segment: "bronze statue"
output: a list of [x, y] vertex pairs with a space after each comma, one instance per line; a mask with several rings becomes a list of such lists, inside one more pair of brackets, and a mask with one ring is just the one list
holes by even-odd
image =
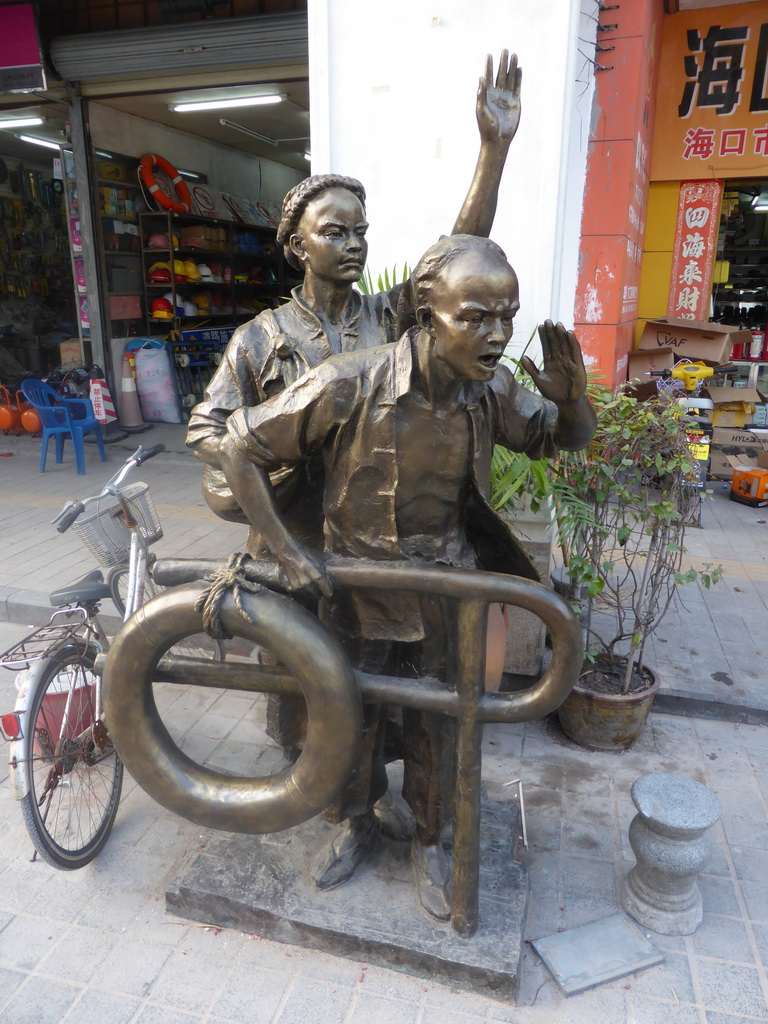
[[[253, 529], [279, 561], [286, 588], [323, 595], [322, 614], [359, 668], [369, 672], [444, 679], [456, 639], [455, 608], [443, 598], [355, 589], [334, 594], [322, 558], [292, 533], [268, 474], [279, 468], [300, 466], [320, 452], [324, 463], [323, 512], [326, 550], [336, 555], [428, 565], [473, 566], [535, 579], [538, 574], [487, 500], [491, 456], [495, 442], [538, 458], [587, 445], [595, 430], [595, 415], [586, 397], [586, 375], [575, 335], [548, 320], [540, 330], [544, 364], [540, 372], [527, 357], [523, 363], [543, 397], [521, 387], [501, 360], [519, 304], [517, 278], [499, 246], [489, 240], [460, 234], [443, 239], [427, 251], [412, 276], [416, 324], [394, 345], [336, 355], [313, 369], [267, 403], [243, 407], [231, 415], [217, 453], [227, 481]], [[417, 821], [411, 856], [420, 903], [441, 921], [450, 915], [450, 875], [439, 834], [451, 817], [452, 719], [435, 712], [403, 708], [404, 795]], [[379, 705], [365, 705], [362, 762], [334, 811], [342, 825], [328, 848], [319, 853], [311, 870], [317, 886], [329, 888], [347, 880], [378, 840], [378, 823], [372, 807], [387, 789], [383, 752], [387, 710]]]
[[[354, 179], [332, 174], [310, 176], [286, 194], [277, 237], [291, 266], [304, 273], [304, 283], [294, 290], [292, 300], [275, 310], [266, 310], [235, 333], [201, 403], [191, 412], [187, 443], [204, 463], [203, 490], [208, 505], [224, 519], [247, 522], [228, 488], [218, 460], [218, 443], [226, 432], [226, 417], [240, 407], [257, 405], [292, 382], [333, 353], [394, 343], [414, 321], [410, 286], [406, 283], [372, 296], [361, 296], [353, 287], [362, 275], [367, 253], [364, 188]], [[508, 150], [519, 124], [521, 73], [515, 56], [502, 52], [495, 81], [490, 55], [478, 89], [476, 109], [481, 145], [473, 181], [452, 231], [488, 236], [495, 213], [499, 184]], [[271, 479], [296, 535], [317, 546], [322, 546], [322, 520], [320, 514], [321, 476], [313, 464], [298, 473], [278, 469]], [[254, 555], [263, 550], [258, 535], [250, 532], [248, 552]]]
[[[203, 494], [210, 507], [225, 520], [248, 522], [226, 482], [219, 460], [217, 445], [226, 432], [226, 417], [242, 406], [253, 407], [287, 386], [332, 354], [393, 343], [415, 322], [410, 281], [372, 296], [360, 295], [354, 286], [362, 275], [367, 253], [364, 187], [356, 180], [338, 175], [315, 175], [297, 184], [284, 198], [278, 237], [289, 263], [304, 274], [303, 284], [294, 290], [292, 300], [275, 310], [266, 310], [236, 331], [202, 401], [191, 413], [186, 443], [204, 463]], [[521, 76], [516, 57], [503, 50], [494, 82], [492, 58], [488, 55], [477, 93], [476, 112], [481, 144], [473, 179], [455, 224], [453, 232], [488, 236], [494, 219], [501, 176], [508, 150], [519, 124]], [[293, 534], [308, 546], [323, 549], [322, 462], [317, 457], [297, 468], [279, 467], [270, 474], [277, 498]], [[283, 747], [288, 757], [296, 757], [306, 729], [306, 708], [301, 697], [269, 697], [267, 733]], [[251, 528], [246, 548], [255, 557], [266, 551], [261, 536]]]

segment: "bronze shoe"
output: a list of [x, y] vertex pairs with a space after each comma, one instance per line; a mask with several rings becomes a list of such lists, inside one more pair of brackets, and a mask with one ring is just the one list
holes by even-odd
[[329, 890], [341, 884], [350, 878], [360, 863], [369, 856], [378, 843], [379, 837], [379, 822], [372, 810], [363, 815], [352, 817], [344, 821], [329, 844], [318, 852], [313, 862], [310, 872], [311, 877], [316, 886], [322, 890]]
[[411, 861], [418, 898], [421, 905], [430, 916], [441, 921], [449, 920], [451, 912], [450, 868], [444, 851], [439, 841], [432, 845], [427, 845], [414, 838], [411, 845]]

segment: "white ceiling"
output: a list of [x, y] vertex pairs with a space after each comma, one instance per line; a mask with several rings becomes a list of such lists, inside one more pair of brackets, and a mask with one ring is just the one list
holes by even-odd
[[[168, 88], [168, 80], [112, 83], [99, 89], [98, 102], [233, 148], [243, 152], [287, 165], [308, 174], [311, 167], [303, 154], [309, 150], [309, 80], [303, 76], [287, 80], [273, 79], [256, 83], [195, 87], [189, 84], [185, 87]], [[44, 102], [49, 96], [65, 96], [53, 86], [45, 96], [0, 94], [0, 119], [21, 115], [39, 115], [47, 119], [44, 125], [14, 130], [14, 135], [21, 133], [63, 143], [68, 108], [66, 103]], [[169, 107], [177, 103], [260, 94], [264, 92], [278, 92], [286, 95], [286, 100], [274, 105], [182, 113], [174, 113]], [[17, 141], [10, 132], [0, 131], [0, 154], [30, 158], [29, 153], [36, 151], [39, 157], [45, 150]], [[219, 123], [220, 117], [244, 126], [277, 141], [277, 145], [263, 142]], [[159, 87], [162, 91], [148, 91]]]
[[[201, 89], [181, 88], [152, 93], [138, 92], [116, 96], [99, 96], [100, 103], [237, 149], [246, 153], [269, 159], [309, 173], [309, 164], [303, 155], [309, 148], [309, 87], [306, 79]], [[286, 94], [287, 100], [273, 105], [177, 113], [170, 108], [176, 103], [254, 95], [270, 91]], [[219, 123], [221, 117], [277, 140], [277, 145], [265, 143]]]

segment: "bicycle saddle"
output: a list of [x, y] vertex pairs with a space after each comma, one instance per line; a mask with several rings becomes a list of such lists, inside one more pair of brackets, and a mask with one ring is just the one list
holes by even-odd
[[58, 608], [74, 603], [82, 603], [99, 600], [110, 597], [111, 593], [109, 586], [103, 582], [103, 576], [100, 570], [95, 569], [78, 581], [65, 585], [50, 594], [49, 598], [51, 605]]

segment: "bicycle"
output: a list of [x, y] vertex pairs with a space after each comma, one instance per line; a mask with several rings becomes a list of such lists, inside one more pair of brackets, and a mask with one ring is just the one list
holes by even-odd
[[[123, 765], [104, 722], [100, 676], [93, 671], [97, 655], [107, 651], [111, 643], [99, 618], [100, 602], [110, 597], [126, 619], [157, 590], [150, 576], [149, 545], [162, 537], [162, 528], [146, 484], [137, 482], [121, 488], [121, 483], [132, 469], [165, 450], [162, 444], [149, 449], [139, 446], [98, 494], [67, 504], [54, 521], [61, 534], [73, 525], [93, 554], [110, 570], [107, 583], [98, 569], [52, 593], [50, 598], [55, 610], [48, 625], [32, 632], [0, 656], [0, 666], [20, 672], [16, 684], [19, 691], [14, 712], [0, 717], [0, 732], [10, 743], [10, 774], [14, 797], [21, 802], [24, 821], [36, 851], [49, 865], [64, 870], [80, 868], [91, 862], [106, 844], [116, 816], [123, 780]], [[204, 635], [175, 646], [175, 652], [222, 661], [223, 651], [219, 642]]]

